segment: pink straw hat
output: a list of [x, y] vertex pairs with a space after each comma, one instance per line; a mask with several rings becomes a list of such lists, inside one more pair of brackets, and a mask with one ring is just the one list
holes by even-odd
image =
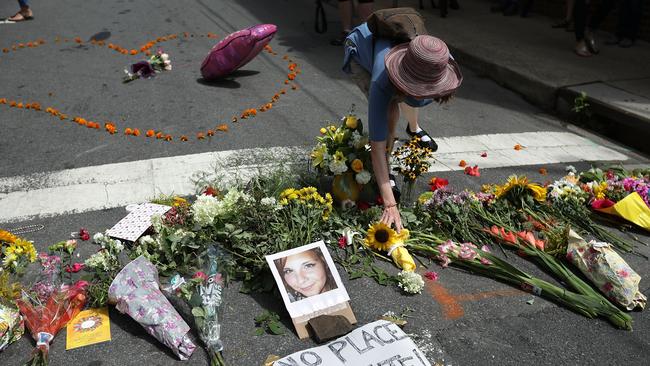
[[395, 46], [385, 55], [385, 65], [391, 81], [395, 87], [407, 95], [418, 98], [437, 98], [446, 96], [453, 93], [460, 85], [462, 81], [462, 76], [458, 64], [451, 58], [447, 45], [441, 40], [435, 37], [427, 35], [420, 35], [409, 42]]

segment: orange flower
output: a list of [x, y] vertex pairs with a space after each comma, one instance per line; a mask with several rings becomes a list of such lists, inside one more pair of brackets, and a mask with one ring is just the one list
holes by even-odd
[[289, 80], [294, 80], [296, 76], [294, 73], [289, 73], [287, 76]]
[[233, 116], [231, 120], [233, 123], [237, 122], [238, 120], [236, 116]]
[[297, 64], [293, 63], [290, 63], [288, 67], [290, 71], [295, 71], [297, 67]]
[[131, 135], [133, 134], [133, 130], [130, 128], [126, 128], [124, 132], [126, 136], [127, 135]]
[[211, 137], [212, 135], [213, 137], [215, 133], [214, 130], [209, 129], [207, 132], [207, 135]]
[[187, 141], [188, 141], [188, 140], [187, 136], [183, 135], [180, 137], [180, 140], [184, 142]]
[[18, 108], [23, 108], [24, 106], [22, 102], [20, 102], [15, 106]]
[[75, 42], [81, 44], [82, 42], [81, 38], [77, 37], [74, 39]]
[[172, 141], [172, 139], [173, 139], [171, 135], [167, 134], [164, 139], [166, 140], [164, 141]]
[[149, 129], [148, 131], [147, 129], [146, 136], [147, 137], [151, 137], [155, 135], [155, 131], [151, 129]]
[[18, 46], [19, 48], [23, 48], [26, 46], [22, 43], [19, 43]]
[[65, 114], [61, 114], [63, 113], [59, 114], [59, 116], [60, 120], [64, 120], [68, 118], [69, 117]]
[[157, 132], [155, 136], [158, 139], [163, 139], [164, 137], [162, 132]]
[[291, 90], [297, 90], [298, 88], [299, 87], [295, 84], [293, 84], [291, 88], [293, 89]]
[[8, 53], [9, 51], [9, 49], [8, 48], [4, 48], [2, 49], [3, 53]]
[[34, 46], [35, 45], [31, 42], [28, 42], [27, 45], [27, 47], [33, 48]]
[[115, 45], [111, 43], [109, 43], [108, 46], [109, 49], [115, 49]]
[[12, 101], [9, 102], [10, 107], [15, 107], [17, 103], [16, 102], [12, 100]]
[[41, 109], [41, 105], [38, 103], [33, 103], [32, 105], [32, 109], [37, 110], [35, 111], [40, 111]]
[[545, 168], [539, 168], [539, 173], [542, 175], [547, 175], [547, 169]]
[[144, 52], [148, 49], [144, 46], [140, 48], [140, 52]]
[[216, 127], [217, 132], [218, 131], [227, 132], [228, 130], [228, 125], [224, 124], [221, 124]]
[[151, 52], [150, 51], [146, 51], [145, 54], [145, 55], [150, 56], [151, 54]]
[[141, 134], [139, 129], [138, 128], [134, 128], [133, 131], [133, 136], [137, 136], [136, 137], [140, 135]]
[[284, 83], [284, 84], [288, 85], [289, 84], [289, 80], [285, 80]]
[[128, 54], [128, 50], [124, 49], [122, 49], [121, 52], [122, 54], [127, 55]]
[[459, 166], [461, 167], [465, 167], [467, 164], [468, 163], [464, 160], [462, 160], [459, 162]]
[[281, 89], [280, 92], [280, 94], [286, 94], [286, 90], [285, 89]]
[[132, 49], [130, 52], [131, 55], [137, 55], [138, 51], [136, 49]]
[[523, 146], [519, 144], [515, 144], [517, 145], [514, 145], [514, 150], [520, 151], [519, 150], [523, 149]]
[[0, 98], [0, 104], [6, 104], [7, 102], [6, 98]]
[[204, 139], [205, 139], [205, 134], [202, 132], [198, 132], [197, 135], [197, 139], [201, 140]]

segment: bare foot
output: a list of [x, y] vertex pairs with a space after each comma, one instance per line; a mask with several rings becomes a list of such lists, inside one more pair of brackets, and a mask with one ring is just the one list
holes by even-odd
[[22, 9], [14, 15], [11, 17], [7, 18], [7, 20], [17, 22], [33, 19], [33, 14], [31, 10], [32, 9], [26, 8], [28, 9]]

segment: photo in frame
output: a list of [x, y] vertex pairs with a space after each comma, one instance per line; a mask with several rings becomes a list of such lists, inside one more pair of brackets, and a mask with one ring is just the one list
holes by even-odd
[[266, 256], [266, 258], [287, 309], [301, 338], [307, 333], [301, 330], [309, 319], [322, 315], [340, 314], [346, 316], [351, 323], [357, 323], [348, 304], [350, 299], [332, 259], [323, 241], [319, 241], [296, 248]]

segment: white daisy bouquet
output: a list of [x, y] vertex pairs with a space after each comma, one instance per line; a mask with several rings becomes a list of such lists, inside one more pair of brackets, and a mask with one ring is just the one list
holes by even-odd
[[353, 174], [356, 182], [361, 185], [369, 183], [372, 177], [372, 170], [368, 134], [364, 133], [362, 121], [355, 115], [353, 106], [348, 114], [342, 118], [338, 127], [333, 124], [320, 128], [321, 136], [317, 137], [317, 143], [310, 155], [313, 167], [323, 176], [335, 176], [347, 173]]

